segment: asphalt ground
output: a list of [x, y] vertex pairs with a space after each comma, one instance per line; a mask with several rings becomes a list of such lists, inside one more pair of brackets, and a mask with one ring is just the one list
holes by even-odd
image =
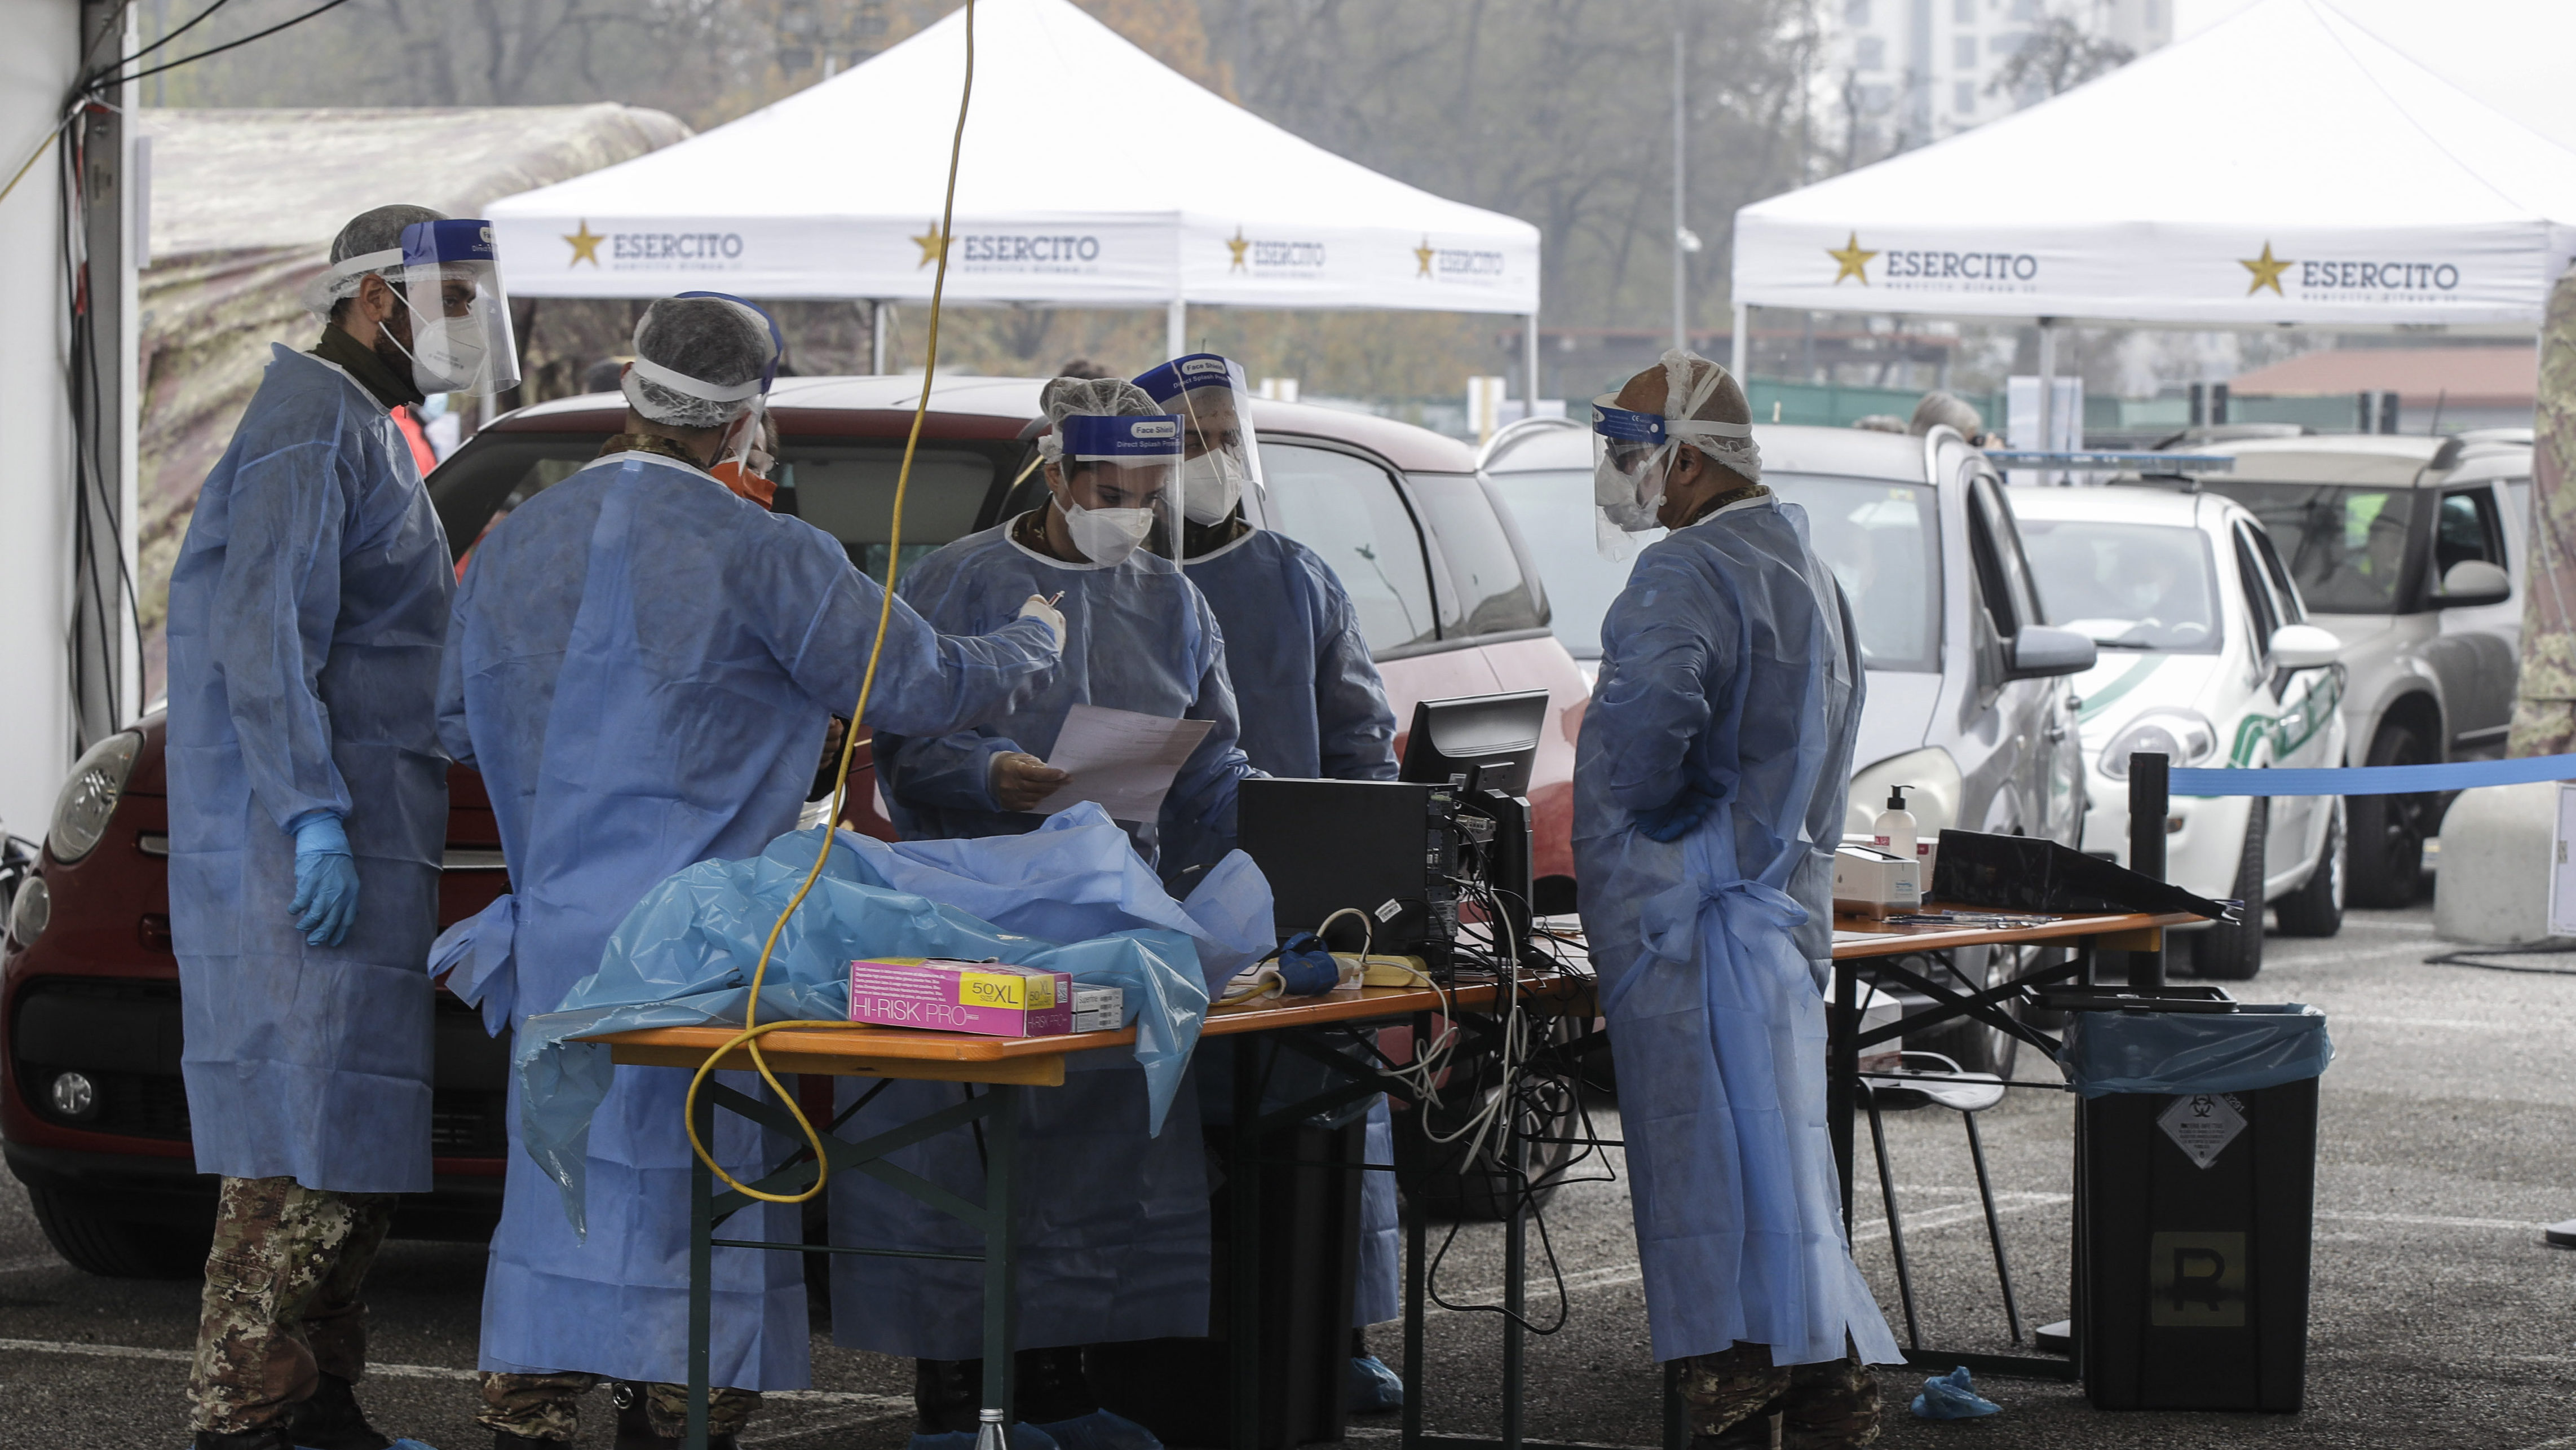
[[[2576, 1083], [2564, 1041], [2576, 1018], [2576, 956], [2513, 959], [2523, 972], [2425, 963], [2442, 948], [2422, 911], [2353, 914], [2336, 940], [2270, 939], [2265, 972], [2240, 999], [2307, 1001], [2329, 1012], [2339, 1059], [2324, 1079], [2307, 1408], [2297, 1415], [2093, 1411], [2072, 1384], [1991, 1377], [1980, 1383], [2003, 1413], [1962, 1424], [1916, 1421], [1905, 1409], [1921, 1375], [1886, 1371], [1886, 1447], [2415, 1447], [2506, 1450], [2576, 1447], [2576, 1254], [2541, 1244], [2540, 1225], [2576, 1215]], [[0, 1179], [0, 1447], [181, 1446], [186, 1439], [183, 1389], [197, 1306], [194, 1283], [96, 1280], [59, 1262], [46, 1247], [16, 1183]], [[1638, 1448], [1658, 1443], [1658, 1375], [1650, 1361], [1625, 1190], [1612, 1153], [1584, 1168], [1609, 1181], [1569, 1183], [1546, 1209], [1545, 1228], [1565, 1283], [1564, 1328], [1529, 1347], [1526, 1432], [1536, 1438]], [[470, 1421], [483, 1254], [473, 1247], [394, 1242], [369, 1283], [375, 1371], [360, 1394], [379, 1426], [449, 1449], [490, 1443]], [[2009, 1351], [1965, 1142], [1955, 1115], [1929, 1110], [1892, 1116], [1889, 1141], [1928, 1344]], [[2025, 1320], [2038, 1324], [2067, 1315], [2071, 1110], [2063, 1094], [2021, 1093], [1983, 1118]], [[743, 1443], [792, 1450], [896, 1450], [909, 1435], [908, 1364], [830, 1348], [818, 1305], [813, 1391], [773, 1397]], [[1430, 1321], [1429, 1427], [1448, 1433], [1491, 1433], [1499, 1426], [1494, 1315], [1443, 1311]], [[1483, 1224], [1462, 1231], [1439, 1268], [1441, 1297], [1462, 1305], [1499, 1299], [1500, 1230]], [[1864, 1132], [1858, 1258], [1895, 1320], [1897, 1295]], [[1374, 1446], [1393, 1438], [1393, 1416], [1354, 1418], [1349, 1445]], [[1530, 1307], [1542, 1324], [1557, 1317], [1556, 1276], [1542, 1263]], [[581, 1444], [607, 1446], [612, 1416], [597, 1396]], [[1397, 1337], [1388, 1325], [1372, 1333], [1391, 1361]]]

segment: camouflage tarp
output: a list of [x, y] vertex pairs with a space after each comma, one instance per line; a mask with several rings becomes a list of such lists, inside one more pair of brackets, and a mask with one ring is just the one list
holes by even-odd
[[2521, 633], [2518, 700], [2508, 742], [2508, 756], [2519, 757], [2576, 752], [2576, 490], [2570, 490], [2571, 463], [2576, 463], [2576, 271], [2556, 282], [2549, 297], [2541, 337], [2530, 533], [2526, 556], [2525, 615]]
[[147, 699], [160, 693], [168, 575], [204, 476], [221, 454], [262, 373], [272, 341], [309, 347], [319, 326], [297, 301], [302, 285], [326, 263], [330, 239], [351, 215], [384, 202], [414, 202], [454, 215], [475, 215], [493, 200], [620, 162], [687, 138], [689, 128], [663, 112], [612, 104], [549, 107], [265, 110], [147, 109], [139, 112], [141, 134], [151, 140], [151, 262], [140, 278], [140, 585]]

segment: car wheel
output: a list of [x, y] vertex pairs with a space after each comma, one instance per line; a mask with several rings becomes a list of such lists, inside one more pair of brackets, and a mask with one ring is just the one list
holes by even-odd
[[2319, 859], [2307, 882], [2276, 904], [2278, 927], [2284, 934], [2305, 937], [2331, 937], [2339, 934], [2345, 903], [2345, 866], [2346, 844], [2342, 809], [2330, 809], [2328, 829]]
[[63, 1258], [81, 1271], [101, 1277], [133, 1279], [187, 1279], [202, 1276], [212, 1240], [212, 1203], [202, 1228], [114, 1218], [114, 1201], [49, 1187], [30, 1187], [31, 1208], [46, 1239]]
[[[2021, 1039], [2010, 1033], [1976, 1020], [1963, 1018], [1947, 1022], [1922, 1033], [1908, 1033], [1902, 1044], [1906, 1050], [1938, 1053], [1955, 1061], [1962, 1071], [1990, 1073], [2009, 1079], [2017, 1059]], [[1952, 966], [1948, 972], [1925, 969], [1925, 975], [1950, 987], [1973, 992], [2023, 974], [2029, 947], [1965, 948], [1951, 952]]]
[[[2350, 904], [2359, 907], [2393, 909], [2412, 905], [2420, 893], [2424, 842], [2432, 826], [2435, 796], [2431, 794], [2354, 796], [2348, 800], [2347, 888]], [[2365, 763], [2372, 766], [2427, 764], [2434, 760], [2430, 748], [2411, 730], [2401, 726], [2383, 727], [2372, 743]]]
[[2248, 980], [2258, 975], [2262, 962], [2265, 920], [2264, 871], [2269, 801], [2258, 796], [2249, 802], [2249, 814], [2232, 892], [2243, 903], [2238, 924], [2218, 923], [2190, 935], [2190, 952], [2194, 975], [2211, 980]]

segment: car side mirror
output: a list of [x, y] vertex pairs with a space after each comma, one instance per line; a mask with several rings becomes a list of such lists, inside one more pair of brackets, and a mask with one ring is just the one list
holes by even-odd
[[2093, 639], [2069, 629], [2031, 625], [2023, 627], [2012, 640], [2009, 678], [2020, 679], [2060, 677], [2084, 672], [2097, 664], [2098, 650]]
[[2510, 597], [2512, 590], [2511, 580], [2505, 570], [2490, 562], [2481, 560], [2463, 560], [2452, 565], [2444, 574], [2434, 602], [2439, 608], [2474, 607], [2502, 603]]
[[2272, 664], [2278, 669], [2299, 670], [2332, 665], [2340, 659], [2343, 644], [2338, 637], [2324, 628], [2308, 624], [2292, 624], [2279, 627], [2271, 636], [2268, 647]]

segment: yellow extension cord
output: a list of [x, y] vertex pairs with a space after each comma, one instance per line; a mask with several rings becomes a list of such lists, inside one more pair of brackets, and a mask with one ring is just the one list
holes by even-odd
[[[900, 556], [903, 510], [909, 478], [935, 378], [948, 251], [945, 240], [952, 235], [954, 195], [972, 87], [974, 56], [974, 0], [965, 0], [965, 75], [939, 227], [942, 243], [935, 275], [922, 383], [899, 472], [893, 503], [886, 576], [878, 628], [840, 753], [829, 815], [823, 825], [822, 846], [810, 871], [770, 931], [752, 979], [744, 1029], [712, 1052], [693, 1077], [684, 1109], [684, 1122], [693, 1151], [724, 1184], [748, 1197], [775, 1204], [805, 1203], [821, 1193], [831, 1172], [818, 1129], [764, 1061], [758, 1039], [771, 1032], [789, 1028], [849, 1029], [848, 1021], [783, 1021], [760, 1025], [757, 1018], [759, 993], [779, 938], [817, 880], [836, 841], [857, 733], [870, 697], [891, 615]], [[775, 1194], [741, 1182], [731, 1175], [697, 1134], [696, 1107], [699, 1096], [718, 1063], [737, 1048], [746, 1048], [756, 1071], [794, 1118], [816, 1160], [815, 1183], [795, 1194]]]

